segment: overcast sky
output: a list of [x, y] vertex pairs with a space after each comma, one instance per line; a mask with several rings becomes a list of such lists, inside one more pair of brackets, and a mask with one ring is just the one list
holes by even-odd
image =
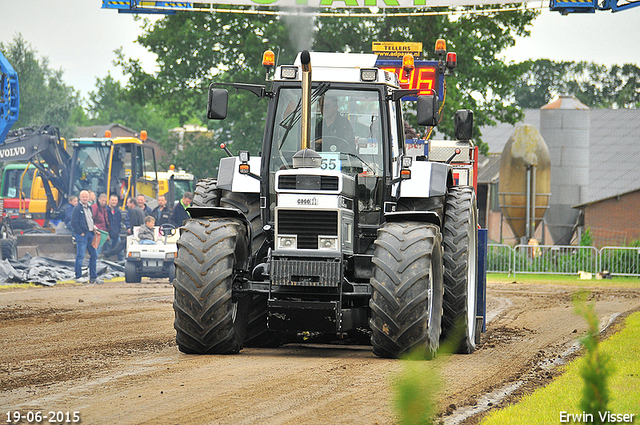
[[[18, 32], [38, 51], [39, 56], [48, 56], [52, 68], [64, 70], [64, 82], [74, 87], [84, 96], [95, 88], [96, 77], [103, 78], [110, 72], [114, 77], [122, 79], [121, 70], [112, 65], [115, 49], [122, 47], [126, 57], [141, 58], [148, 71], [152, 71], [154, 66], [154, 56], [134, 42], [141, 31], [141, 23], [128, 14], [119, 14], [114, 10], [102, 10], [100, 0], [0, 0], [0, 42], [9, 43]], [[584, 15], [574, 14], [566, 16], [546, 10], [535, 21], [529, 38], [518, 39], [516, 46], [505, 52], [505, 59], [518, 62], [528, 59], [548, 58], [553, 60], [592, 61], [606, 65], [629, 63], [640, 65], [640, 7], [612, 14], [604, 11]], [[463, 52], [458, 52], [460, 62], [464, 56]]]

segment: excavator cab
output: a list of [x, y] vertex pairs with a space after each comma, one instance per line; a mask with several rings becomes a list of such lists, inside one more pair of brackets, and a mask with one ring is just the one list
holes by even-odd
[[153, 198], [157, 198], [158, 186], [157, 169], [154, 150], [149, 146], [144, 146], [141, 140], [133, 137], [118, 137], [116, 138], [89, 138], [70, 140], [73, 151], [70, 174], [71, 180], [69, 187], [72, 194], [78, 193], [82, 190], [91, 190], [97, 194], [104, 193], [118, 195], [121, 200], [140, 194]]

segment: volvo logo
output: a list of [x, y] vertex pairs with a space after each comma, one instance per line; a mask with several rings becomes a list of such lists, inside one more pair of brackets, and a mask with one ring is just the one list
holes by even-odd
[[3, 149], [0, 149], [0, 158], [9, 158], [14, 157], [20, 155], [24, 155], [26, 154], [26, 150], [24, 146], [20, 147], [16, 147]]

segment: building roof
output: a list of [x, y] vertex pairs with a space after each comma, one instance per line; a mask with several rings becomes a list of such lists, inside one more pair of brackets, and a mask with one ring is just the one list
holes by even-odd
[[582, 110], [589, 110], [590, 108], [586, 105], [579, 101], [575, 96], [571, 96], [561, 95], [556, 100], [549, 103], [541, 107], [540, 109], [559, 109]]
[[137, 137], [139, 133], [134, 130], [127, 127], [121, 124], [115, 123], [105, 125], [98, 125], [82, 127], [76, 127], [75, 137], [79, 138], [90, 137], [104, 137], [105, 131], [110, 130], [113, 137]]
[[626, 195], [640, 191], [640, 187], [628, 191], [623, 193], [620, 193], [603, 198], [577, 205], [573, 206], [573, 208], [582, 208], [601, 202], [616, 198], [619, 198]]
[[[635, 191], [640, 188], [640, 173], [638, 169], [640, 162], [640, 109], [591, 109], [589, 164], [589, 179], [587, 204]], [[495, 127], [481, 127], [482, 140], [489, 145], [489, 152], [493, 154], [502, 152], [515, 127], [509, 124], [500, 124]], [[540, 109], [525, 109], [523, 123], [530, 124], [540, 128]], [[479, 179], [483, 171], [479, 172]]]
[[478, 171], [478, 178], [477, 180], [479, 184], [496, 183], [498, 182], [499, 178], [501, 155], [500, 153], [494, 153], [487, 156], [481, 155], [479, 156]]
[[640, 188], [640, 173], [638, 169], [640, 162], [640, 109], [592, 109], [591, 113], [590, 154], [588, 203], [630, 192]]
[[[482, 141], [488, 144], [490, 153], [496, 153], [500, 154], [503, 150], [509, 138], [513, 133], [515, 129], [514, 125], [503, 123], [499, 123], [495, 126], [484, 126], [480, 128]], [[539, 129], [540, 127], [540, 109], [523, 109], [524, 117], [521, 123], [532, 125]]]

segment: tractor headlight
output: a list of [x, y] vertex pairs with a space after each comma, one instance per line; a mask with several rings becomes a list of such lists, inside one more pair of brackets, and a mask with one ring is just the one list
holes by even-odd
[[132, 258], [140, 258], [140, 252], [129, 252], [129, 257]]
[[165, 259], [168, 260], [173, 259], [177, 257], [177, 252], [168, 252], [166, 253], [165, 254]]
[[361, 81], [376, 81], [377, 77], [378, 69], [374, 68], [372, 69], [361, 69], [360, 74]]
[[278, 235], [276, 241], [276, 248], [279, 249], [297, 249], [297, 236], [293, 235]]
[[334, 236], [318, 236], [318, 249], [327, 250], [332, 250], [337, 251], [338, 249], [338, 237]]
[[281, 77], [284, 79], [297, 79], [298, 71], [298, 67], [289, 67], [283, 66], [279, 69], [281, 69]]

